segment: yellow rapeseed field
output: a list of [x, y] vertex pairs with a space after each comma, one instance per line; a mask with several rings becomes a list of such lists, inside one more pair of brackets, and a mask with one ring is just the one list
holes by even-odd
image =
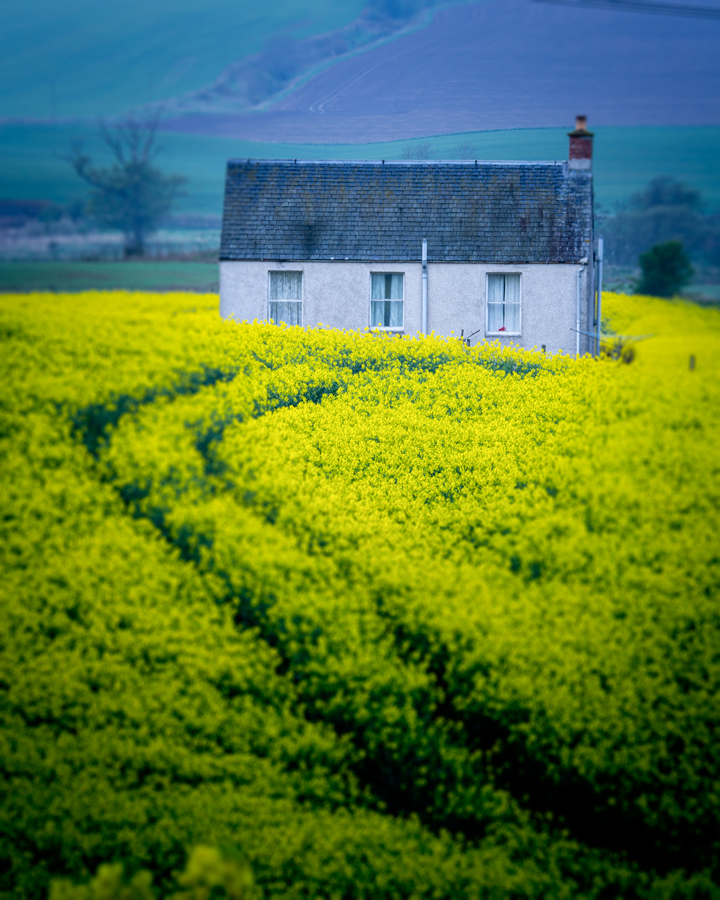
[[[91, 293], [0, 297], [2, 387], [0, 397], [2, 620], [0, 756], [6, 792], [0, 808], [0, 894], [6, 898], [45, 897], [52, 880], [55, 899], [168, 896], [193, 847], [188, 873], [213, 865], [220, 895], [278, 898], [636, 898], [683, 900], [720, 897], [720, 612], [720, 312], [677, 301], [606, 294], [607, 323], [617, 334], [650, 336], [627, 345], [624, 359], [555, 356], [486, 344], [469, 349], [455, 339], [420, 339], [220, 321], [216, 298], [184, 294]], [[103, 863], [112, 863], [93, 888], [77, 888]]]

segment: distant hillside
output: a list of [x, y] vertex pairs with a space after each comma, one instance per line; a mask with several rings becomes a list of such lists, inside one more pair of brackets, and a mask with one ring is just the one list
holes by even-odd
[[[555, 3], [532, 0], [325, 0], [180, 0], [171, 7], [152, 0], [98, 5], [89, 0], [69, 0], [60, 7], [47, 0], [29, 0], [20, 13], [10, 3], [0, 7], [0, 118], [63, 120], [118, 114], [134, 107], [161, 102], [166, 110], [166, 126], [178, 131], [265, 142], [362, 143], [474, 131], [566, 125], [578, 111], [587, 114], [592, 125], [720, 125], [720, 17], [706, 19], [626, 11], [652, 0], [559, 0]], [[720, 0], [702, 0], [702, 5], [720, 13]], [[698, 0], [674, 0], [673, 9], [698, 4]]]
[[297, 78], [412, 26], [423, 27], [422, 12], [444, 0], [275, 0], [271, 4], [256, 0], [182, 0], [169, 6], [156, 0], [129, 0], [121, 4], [97, 4], [89, 0], [69, 0], [60, 7], [47, 0], [27, 0], [22, 15], [9, 5], [0, 7], [0, 118], [42, 118], [51, 120], [117, 114], [141, 105], [162, 103], [166, 108], [222, 111], [252, 108], [287, 89]]
[[720, 125], [720, 20], [629, 12], [618, 2], [597, 9], [594, 5], [560, 5], [522, 0], [486, 0], [437, 10], [426, 28], [410, 32], [325, 68], [276, 101], [262, 115], [229, 112], [233, 93], [209, 92], [170, 107], [182, 115], [172, 127], [197, 133], [211, 133], [259, 141], [348, 142], [384, 141], [435, 134], [497, 129], [560, 126], [570, 122], [574, 113], [587, 113], [591, 127], [599, 125]]
[[360, 14], [364, 0], [272, 0], [178, 0], [171, 4], [142, 0], [100, 3], [89, 0], [65, 0], [61, 5], [49, 0], [28, 0], [23, 4], [0, 4], [0, 117], [77, 117], [115, 114], [141, 104], [168, 100], [213, 83], [230, 64], [262, 50], [268, 40], [300, 40], [345, 26]]

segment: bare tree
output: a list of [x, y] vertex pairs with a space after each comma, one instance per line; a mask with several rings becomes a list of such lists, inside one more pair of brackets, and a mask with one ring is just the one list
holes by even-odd
[[142, 117], [130, 114], [115, 124], [100, 123], [99, 128], [100, 137], [113, 155], [112, 165], [104, 167], [94, 166], [80, 143], [73, 144], [69, 153], [63, 157], [92, 189], [86, 209], [89, 215], [105, 226], [121, 230], [125, 237], [125, 256], [143, 255], [148, 237], [167, 214], [180, 194], [186, 179], [178, 175], [166, 175], [155, 166], [154, 161], [159, 149], [156, 142], [161, 111]]
[[402, 149], [401, 158], [407, 160], [423, 160], [430, 159], [434, 151], [431, 142], [422, 142], [412, 145], [407, 145]]
[[469, 142], [461, 142], [452, 149], [452, 158], [457, 159], [477, 159], [477, 151], [475, 145]]

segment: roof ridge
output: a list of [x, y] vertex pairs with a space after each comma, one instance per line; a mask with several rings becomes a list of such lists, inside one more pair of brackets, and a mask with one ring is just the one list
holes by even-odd
[[349, 165], [356, 166], [360, 165], [377, 166], [474, 166], [478, 165], [499, 166], [562, 166], [567, 164], [567, 160], [451, 160], [370, 160], [296, 159], [270, 159], [237, 157], [228, 159], [228, 163], [244, 163], [286, 165]]

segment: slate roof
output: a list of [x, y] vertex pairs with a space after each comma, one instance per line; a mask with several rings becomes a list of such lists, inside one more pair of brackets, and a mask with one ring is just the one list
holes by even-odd
[[427, 238], [429, 262], [558, 263], [578, 262], [589, 255], [592, 236], [592, 175], [586, 170], [570, 170], [566, 162], [376, 161], [251, 160], [228, 161], [220, 255], [220, 260], [318, 260], [407, 261], [420, 259], [422, 238]]

